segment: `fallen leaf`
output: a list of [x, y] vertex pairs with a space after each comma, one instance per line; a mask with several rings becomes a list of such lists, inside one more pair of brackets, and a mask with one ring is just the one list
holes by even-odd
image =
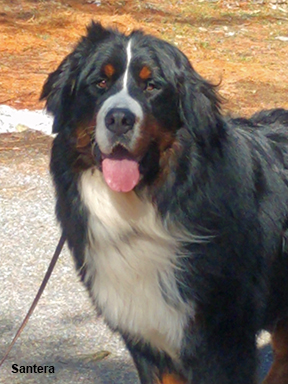
[[103, 350], [95, 353], [81, 355], [80, 358], [84, 363], [94, 362], [103, 360], [111, 354], [111, 352]]

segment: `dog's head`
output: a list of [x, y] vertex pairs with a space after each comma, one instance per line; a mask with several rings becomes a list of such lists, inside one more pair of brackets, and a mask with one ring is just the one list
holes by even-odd
[[219, 102], [212, 85], [200, 77], [193, 69], [186, 56], [175, 47], [157, 38], [135, 31], [128, 36], [122, 34], [117, 31], [103, 28], [100, 24], [91, 23], [86, 36], [82, 38], [72, 53], [65, 58], [56, 71], [50, 74], [43, 88], [41, 99], [47, 99], [47, 108], [54, 116], [53, 132], [72, 137], [80, 157], [85, 157], [85, 161], [81, 163], [83, 167], [94, 166], [101, 170], [108, 185], [114, 190], [124, 192], [132, 190], [139, 184], [146, 185], [164, 177], [180, 157], [184, 147], [189, 142], [204, 147], [210, 145], [218, 135], [220, 116], [218, 108]]

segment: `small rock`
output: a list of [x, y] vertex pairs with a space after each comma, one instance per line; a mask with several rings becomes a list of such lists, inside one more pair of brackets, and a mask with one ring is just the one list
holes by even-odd
[[274, 38], [278, 40], [279, 40], [283, 42], [288, 42], [288, 36], [278, 36]]
[[22, 124], [17, 124], [15, 128], [17, 132], [23, 132], [29, 129], [30, 128]]

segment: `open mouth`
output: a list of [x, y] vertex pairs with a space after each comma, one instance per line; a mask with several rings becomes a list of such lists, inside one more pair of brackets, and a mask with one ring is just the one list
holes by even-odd
[[127, 192], [132, 191], [139, 182], [140, 178], [139, 162], [131, 155], [127, 149], [120, 145], [117, 145], [113, 150], [111, 154], [107, 155], [102, 154], [102, 170], [104, 178], [107, 184], [111, 190], [118, 192]]

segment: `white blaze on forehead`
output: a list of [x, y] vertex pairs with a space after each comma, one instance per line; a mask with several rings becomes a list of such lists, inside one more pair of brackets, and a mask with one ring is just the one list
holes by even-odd
[[123, 79], [123, 88], [126, 89], [127, 89], [128, 77], [129, 68], [132, 56], [131, 44], [131, 40], [129, 40], [128, 44], [126, 49], [127, 61], [126, 67]]
[[121, 90], [110, 97], [104, 102], [99, 111], [97, 115], [96, 124], [96, 140], [98, 144], [100, 149], [103, 153], [108, 154], [111, 152], [111, 144], [109, 140], [109, 134], [106, 127], [105, 122], [105, 118], [107, 114], [111, 109], [118, 108], [128, 109], [130, 111], [135, 115], [136, 119], [133, 135], [130, 145], [130, 149], [133, 150], [133, 148], [136, 144], [138, 136], [139, 138], [141, 124], [143, 123], [144, 115], [142, 107], [138, 101], [134, 98], [129, 95], [128, 88], [129, 70], [132, 57], [132, 49], [131, 51], [132, 42], [133, 41], [129, 40], [126, 48], [126, 52], [127, 58], [125, 71], [123, 77], [123, 82]]

